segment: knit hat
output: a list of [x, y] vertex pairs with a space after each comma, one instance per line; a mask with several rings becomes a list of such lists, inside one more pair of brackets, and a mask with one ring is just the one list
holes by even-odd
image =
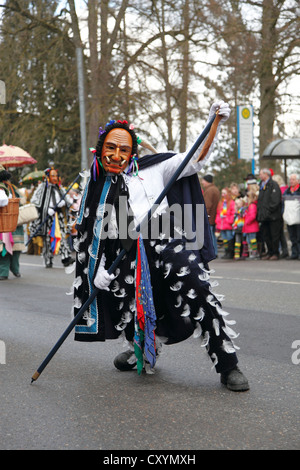
[[213, 176], [210, 174], [206, 175], [203, 177], [204, 180], [210, 183], [214, 182], [213, 181]]
[[244, 181], [246, 181], [246, 184], [255, 184], [257, 183], [256, 176], [255, 178], [254, 174], [250, 173], [252, 174], [248, 174], [247, 177], [244, 178]]

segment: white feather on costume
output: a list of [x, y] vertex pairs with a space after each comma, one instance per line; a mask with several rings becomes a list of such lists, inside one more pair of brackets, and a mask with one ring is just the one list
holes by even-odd
[[202, 333], [202, 329], [200, 324], [198, 323], [196, 328], [195, 329], [193, 333], [193, 337], [195, 338], [199, 338], [200, 337]]
[[134, 280], [134, 277], [131, 275], [127, 275], [125, 278], [125, 282], [128, 284], [133, 284]]
[[180, 290], [183, 284], [181, 281], [179, 281], [172, 286], [170, 286], [170, 288], [172, 291], [176, 291]]
[[122, 316], [121, 320], [125, 323], [129, 323], [133, 317], [131, 312], [130, 311], [126, 311]]
[[219, 286], [219, 282], [215, 280], [211, 282], [210, 283], [210, 288], [213, 288]]
[[222, 316], [228, 316], [229, 314], [230, 313], [225, 311], [218, 305], [216, 305], [217, 312]]
[[129, 308], [131, 312], [135, 312], [136, 310], [136, 304], [135, 299], [132, 299], [129, 304]]
[[169, 274], [171, 270], [172, 266], [172, 263], [166, 263], [165, 268], [164, 274], [164, 278], [166, 278]]
[[227, 335], [228, 336], [233, 339], [238, 337], [239, 335], [239, 333], [237, 333], [231, 328], [227, 325], [224, 327], [222, 327], [223, 330]]
[[178, 245], [174, 248], [174, 252], [177, 253], [181, 251], [182, 251], [183, 247], [184, 249], [183, 245]]
[[196, 258], [196, 255], [193, 253], [191, 253], [188, 258], [189, 262], [193, 262]]
[[186, 275], [190, 273], [190, 270], [188, 266], [183, 266], [185, 267], [181, 267], [179, 272], [175, 274], [179, 277], [185, 276]]
[[155, 251], [159, 254], [166, 248], [167, 244], [163, 245], [158, 245], [155, 247]]
[[218, 363], [218, 358], [216, 354], [214, 353], [212, 353], [211, 358], [213, 362], [213, 366], [210, 368], [213, 369]]
[[220, 334], [220, 327], [219, 320], [217, 319], [213, 319], [212, 324], [213, 322], [213, 327], [215, 331], [216, 336], [219, 336]]
[[81, 276], [77, 276], [74, 281], [73, 284], [74, 289], [78, 289], [82, 284], [83, 280], [82, 280]]
[[234, 353], [235, 351], [235, 349], [233, 345], [230, 341], [224, 340], [223, 341], [222, 346], [223, 350], [227, 353]]
[[77, 297], [75, 297], [74, 300], [74, 307], [78, 309], [80, 309], [82, 305], [82, 301]]
[[210, 336], [209, 331], [206, 331], [203, 337], [203, 338], [202, 342], [201, 347], [207, 347], [209, 343]]
[[114, 292], [114, 296], [117, 297], [123, 298], [124, 297], [127, 295], [124, 288], [121, 289], [119, 294], [116, 294], [116, 292]]
[[194, 289], [190, 289], [187, 294], [186, 294], [189, 298], [194, 299], [197, 297], [197, 294]]
[[198, 321], [202, 321], [205, 315], [205, 312], [203, 308], [201, 307], [200, 306], [198, 313], [196, 317], [193, 318]]
[[177, 300], [177, 305], [176, 303], [175, 308], [179, 308], [181, 305], [183, 298], [179, 295], [176, 300]]
[[80, 242], [81, 243], [85, 241], [88, 235], [87, 231], [85, 231], [82, 235], [79, 240]]
[[182, 317], [186, 317], [190, 315], [190, 306], [187, 304], [186, 304], [183, 309], [183, 312], [181, 314]]
[[208, 303], [214, 307], [216, 307], [217, 303], [217, 299], [213, 296], [215, 295], [208, 295], [206, 300], [207, 300]]
[[235, 325], [236, 323], [236, 321], [234, 320], [227, 320], [225, 317], [224, 320], [225, 324], [231, 325]]
[[110, 290], [112, 291], [110, 292], [117, 292], [119, 290], [120, 286], [118, 282], [119, 281], [114, 280], [113, 286], [112, 286]]
[[[81, 252], [79, 253], [78, 253], [77, 257], [78, 261], [82, 264], [85, 260], [86, 259], [86, 255], [85, 252]], [[75, 264], [74, 262], [73, 264]]]
[[225, 295], [221, 294], [214, 294], [214, 295], [219, 302], [221, 302], [225, 299]]
[[73, 245], [74, 251], [79, 252], [79, 250], [80, 240], [77, 238], [76, 237], [73, 241]]
[[198, 277], [201, 281], [205, 281], [209, 280], [209, 274], [205, 272], [203, 272], [199, 274]]

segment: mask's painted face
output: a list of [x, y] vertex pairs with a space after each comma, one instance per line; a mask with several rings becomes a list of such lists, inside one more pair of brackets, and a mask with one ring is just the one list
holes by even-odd
[[103, 167], [105, 171], [117, 174], [121, 173], [127, 166], [131, 156], [132, 150], [132, 138], [128, 131], [121, 128], [115, 128], [110, 131], [106, 137], [103, 144], [101, 155], [101, 160]]
[[49, 182], [52, 184], [58, 184], [58, 175], [56, 170], [51, 170], [49, 174]]

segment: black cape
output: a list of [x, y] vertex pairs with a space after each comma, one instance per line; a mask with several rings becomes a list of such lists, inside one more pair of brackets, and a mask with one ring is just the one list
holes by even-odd
[[[104, 251], [107, 241], [102, 241], [93, 246], [94, 234], [95, 229], [94, 222], [101, 198], [103, 199], [103, 204], [113, 204], [117, 189], [117, 184], [112, 184], [108, 189], [104, 173], [95, 182], [91, 177], [87, 184], [82, 198], [77, 225], [78, 234], [77, 241], [74, 245], [77, 252], [76, 261], [76, 272], [74, 296], [74, 315], [76, 315], [80, 308], [89, 297], [94, 288], [93, 281], [100, 263], [101, 256]], [[101, 290], [100, 294], [96, 297], [83, 317], [75, 328], [75, 340], [82, 341], [103, 341], [118, 338], [123, 330], [122, 323], [123, 316], [118, 305], [113, 305], [109, 293]], [[192, 223], [196, 224], [196, 205], [200, 205], [204, 208], [203, 227], [204, 236], [202, 245], [197, 254], [198, 261], [206, 265], [215, 257], [208, 218], [198, 176], [194, 175], [181, 178], [174, 183], [167, 195], [168, 205], [180, 204], [184, 211], [184, 206], [192, 204]], [[159, 163], [175, 155], [173, 152], [144, 156], [138, 161], [140, 170]], [[130, 264], [135, 258], [135, 246], [124, 258], [128, 259], [121, 262], [126, 265], [125, 272], [130, 273]], [[122, 249], [119, 239], [111, 242], [113, 249], [114, 257]], [[133, 326], [124, 328], [127, 340], [132, 340], [133, 332]], [[173, 337], [172, 342], [184, 340], [188, 335]], [[107, 270], [115, 258], [107, 259]], [[134, 324], [130, 321], [129, 325]]]

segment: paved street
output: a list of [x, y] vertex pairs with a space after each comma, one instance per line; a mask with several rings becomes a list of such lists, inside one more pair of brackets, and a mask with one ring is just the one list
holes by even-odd
[[221, 385], [205, 351], [194, 338], [174, 346], [165, 346], [155, 374], [138, 376], [136, 371], [121, 373], [113, 367], [113, 357], [124, 348], [120, 341], [86, 344], [73, 341], [73, 331], [36, 382], [31, 385], [31, 377], [71, 321], [72, 296], [68, 295], [74, 276], [66, 274], [58, 257], [52, 270], [44, 268], [40, 257], [23, 254], [21, 258], [21, 279], [12, 277], [0, 283], [0, 339], [6, 350], [6, 363], [0, 365], [1, 399], [0, 424], [0, 446], [2, 450], [72, 449], [77, 450], [162, 450], [267, 449], [300, 449], [300, 311], [299, 307], [300, 261], [236, 261], [215, 260], [210, 267], [216, 269], [211, 278], [219, 281], [216, 291], [226, 295], [223, 306], [238, 323], [233, 328], [241, 334], [236, 341], [240, 366], [250, 381], [251, 391], [243, 393], [231, 392]]

